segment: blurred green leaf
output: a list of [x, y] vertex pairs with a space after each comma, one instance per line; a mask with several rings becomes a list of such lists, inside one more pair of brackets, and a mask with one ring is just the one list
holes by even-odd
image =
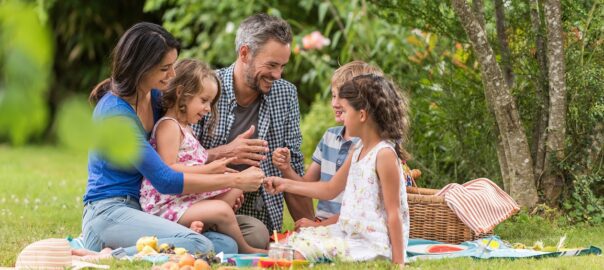
[[12, 1], [5, 1], [0, 4], [0, 62], [0, 116], [0, 136], [8, 136], [11, 142], [16, 145], [22, 145], [31, 137], [40, 134], [45, 127], [47, 120], [47, 107], [45, 101], [45, 96], [48, 89], [48, 80], [50, 73], [52, 50], [52, 45], [48, 29], [41, 23], [34, 6]]
[[72, 98], [64, 103], [58, 115], [58, 126], [57, 131], [60, 142], [64, 145], [71, 149], [84, 152], [92, 149], [101, 153], [117, 166], [127, 166], [136, 162], [139, 158], [140, 150], [136, 140], [136, 128], [132, 120], [119, 117], [114, 117], [101, 120], [96, 122], [92, 120], [91, 111], [89, 105], [84, 101], [85, 99]]
[[95, 139], [95, 128], [92, 122], [90, 106], [82, 99], [72, 98], [63, 103], [57, 117], [57, 133], [60, 143], [72, 149], [80, 151], [86, 151], [93, 146], [93, 143]]
[[127, 166], [137, 162], [140, 157], [140, 146], [137, 142], [136, 137], [136, 128], [132, 121], [132, 120], [120, 117], [112, 117], [102, 121], [95, 127], [96, 133], [94, 145], [96, 150], [97, 149], [106, 155], [108, 159], [119, 166]]

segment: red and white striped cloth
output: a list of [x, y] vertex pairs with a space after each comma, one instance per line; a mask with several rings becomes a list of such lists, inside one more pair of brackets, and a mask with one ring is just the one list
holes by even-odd
[[489, 232], [498, 224], [516, 213], [519, 209], [518, 204], [506, 193], [494, 183], [490, 180], [485, 178], [480, 178], [465, 183], [462, 185], [455, 183], [449, 184], [444, 187], [434, 195], [443, 196], [447, 204], [465, 225], [469, 227], [476, 235]]

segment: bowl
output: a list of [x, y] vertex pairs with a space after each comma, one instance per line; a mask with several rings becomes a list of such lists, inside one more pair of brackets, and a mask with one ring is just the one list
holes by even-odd
[[245, 267], [256, 266], [258, 263], [259, 257], [251, 256], [242, 256], [240, 257], [236, 257], [234, 258], [235, 264], [236, 266], [241, 267]]

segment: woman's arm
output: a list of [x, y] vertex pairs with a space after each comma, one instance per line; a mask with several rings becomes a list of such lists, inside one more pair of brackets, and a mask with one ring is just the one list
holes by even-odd
[[[168, 194], [195, 193], [218, 190], [225, 188], [238, 188], [247, 191], [255, 191], [261, 185], [264, 174], [259, 168], [252, 167], [240, 173], [224, 174], [195, 174], [178, 172], [169, 167], [161, 158], [141, 133], [136, 132], [137, 142], [140, 146], [141, 152], [139, 161], [135, 164], [135, 168], [146, 178], [150, 181], [153, 186], [162, 194]], [[129, 121], [133, 121], [133, 119], [125, 117]]]
[[381, 185], [382, 191], [386, 214], [386, 224], [388, 228], [388, 233], [392, 249], [392, 259], [393, 263], [402, 264], [404, 261], [403, 251], [404, 253], [403, 242], [402, 221], [400, 217], [400, 190], [401, 186], [400, 179], [400, 168], [398, 165], [396, 153], [390, 149], [386, 148], [379, 151], [376, 162], [377, 174]]
[[250, 167], [242, 172], [225, 174], [194, 174], [184, 173], [184, 181], [183, 194], [187, 194], [213, 191], [226, 188], [237, 188], [246, 192], [255, 191], [260, 187], [264, 178], [264, 172], [260, 169], [256, 167]]

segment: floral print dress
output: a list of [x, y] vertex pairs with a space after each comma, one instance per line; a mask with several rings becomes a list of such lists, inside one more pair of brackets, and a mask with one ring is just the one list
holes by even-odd
[[[392, 144], [382, 140], [359, 161], [358, 158], [363, 146], [358, 146], [353, 155], [348, 177], [343, 196], [340, 217], [336, 224], [323, 227], [314, 227], [302, 228], [299, 233], [295, 233], [288, 239], [288, 243], [310, 261], [334, 260], [355, 261], [362, 261], [383, 258], [391, 259], [391, 247], [386, 220], [386, 213], [380, 183], [377, 175], [376, 164], [377, 153], [382, 149], [388, 148], [395, 152]], [[400, 214], [403, 230], [403, 238], [404, 251], [407, 245], [409, 233], [409, 214], [406, 191], [403, 184], [400, 193], [401, 209]], [[401, 171], [401, 183], [405, 182], [404, 176]]]
[[[159, 193], [152, 185], [148, 179], [143, 179], [140, 194], [140, 203], [143, 210], [148, 213], [159, 216], [172, 221], [177, 222], [184, 213], [190, 206], [199, 201], [217, 196], [231, 190], [229, 189], [224, 189], [210, 192], [206, 192], [194, 194], [168, 195]], [[190, 130], [182, 126], [176, 119], [169, 117], [163, 117], [157, 122], [151, 135], [150, 143], [156, 149], [156, 142], [155, 135], [156, 129], [160, 122], [165, 120], [169, 120], [177, 122], [184, 137], [181, 143], [177, 156], [178, 163], [184, 164], [186, 166], [204, 165], [207, 160], [208, 154], [206, 149], [201, 146]]]

